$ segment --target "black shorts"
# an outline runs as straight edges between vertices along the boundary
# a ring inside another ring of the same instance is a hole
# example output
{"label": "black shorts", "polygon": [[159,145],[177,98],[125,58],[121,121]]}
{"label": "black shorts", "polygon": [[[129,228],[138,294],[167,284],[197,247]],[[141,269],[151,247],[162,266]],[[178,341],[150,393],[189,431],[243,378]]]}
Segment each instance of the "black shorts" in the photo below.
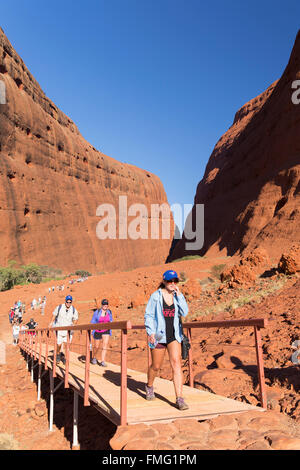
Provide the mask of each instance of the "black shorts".
{"label": "black shorts", "polygon": [[110,333],[108,329],[107,331],[101,332],[99,332],[95,331],[93,336],[95,340],[99,340],[102,339],[103,334],[104,335],[110,335]]}

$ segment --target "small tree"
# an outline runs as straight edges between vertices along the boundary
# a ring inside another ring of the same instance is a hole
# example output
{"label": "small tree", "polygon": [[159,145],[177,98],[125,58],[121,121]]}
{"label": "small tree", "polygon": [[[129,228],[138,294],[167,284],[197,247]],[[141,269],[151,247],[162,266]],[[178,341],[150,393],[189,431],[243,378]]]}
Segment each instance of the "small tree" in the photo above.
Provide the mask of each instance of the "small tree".
{"label": "small tree", "polygon": [[27,282],[32,283],[40,283],[42,280],[42,275],[41,268],[37,265],[33,263],[29,264],[21,267],[24,272],[24,275]]}

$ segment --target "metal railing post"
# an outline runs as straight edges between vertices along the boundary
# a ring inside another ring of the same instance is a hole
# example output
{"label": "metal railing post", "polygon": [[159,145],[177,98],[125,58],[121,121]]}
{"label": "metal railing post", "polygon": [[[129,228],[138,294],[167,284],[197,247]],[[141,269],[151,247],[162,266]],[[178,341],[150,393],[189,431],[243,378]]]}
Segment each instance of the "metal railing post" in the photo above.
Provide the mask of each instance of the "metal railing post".
{"label": "metal railing post", "polygon": [[39,365],[41,364],[41,360],[42,344],[42,331],[40,331],[39,334],[40,340],[39,355],[38,363]]}
{"label": "metal railing post", "polygon": [[88,406],[90,405],[89,398],[89,389],[90,369],[90,336],[91,332],[90,330],[86,330],[86,355],[85,370],[85,374],[84,395],[84,406]]}
{"label": "metal railing post", "polygon": [[265,383],[264,369],[262,351],[261,337],[260,328],[256,326],[254,327],[255,337],[255,341],[257,360],[258,370],[258,374],[260,389],[260,394],[261,404],[263,408],[267,408],[267,401]]}
{"label": "metal railing post", "polygon": [[69,362],[70,356],[69,352],[70,346],[70,330],[67,331],[67,336],[66,353],[66,357],[65,374],[65,381],[64,386],[65,388],[69,388],[68,377],[69,379]]}
{"label": "metal railing post", "polygon": [[53,377],[56,377],[56,366],[57,350],[57,330],[55,330],[54,333],[54,349],[53,366]]}
{"label": "metal railing post", "polygon": [[187,336],[189,340],[191,346],[188,352],[188,356],[189,374],[189,383],[191,387],[194,387],[194,381],[193,366],[192,347],[191,332],[191,328],[188,328],[187,331]]}
{"label": "metal railing post", "polygon": [[48,328],[46,331],[46,343],[45,360],[45,370],[48,370],[48,353],[49,343],[50,331]]}
{"label": "metal railing post", "polygon": [[121,392],[120,403],[120,425],[127,425],[127,329],[122,329],[121,332],[121,389],[120,394]]}

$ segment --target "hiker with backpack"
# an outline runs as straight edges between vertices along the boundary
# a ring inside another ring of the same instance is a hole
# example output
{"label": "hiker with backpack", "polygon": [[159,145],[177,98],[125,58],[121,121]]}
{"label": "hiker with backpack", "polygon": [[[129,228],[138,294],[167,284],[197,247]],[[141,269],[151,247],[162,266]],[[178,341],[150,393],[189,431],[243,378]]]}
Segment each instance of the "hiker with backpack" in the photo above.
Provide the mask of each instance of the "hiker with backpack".
{"label": "hiker with backpack", "polygon": [[[102,339],[102,345],[101,362],[99,362],[99,366],[106,367],[105,358],[108,345],[109,337],[112,335],[111,330],[104,329],[98,330],[93,330],[92,334],[94,339],[93,356],[91,363],[96,364],[98,363],[97,358],[99,348],[100,344],[99,344]],[[113,321],[112,316],[112,311],[108,308],[109,304],[108,299],[103,299],[101,302],[101,308],[95,311],[92,318],[91,323],[97,324],[98,323],[107,323]]]}
{"label": "hiker with backpack", "polygon": [[[72,304],[72,296],[67,295],[65,299],[65,303],[57,306],[53,312],[54,320],[49,324],[49,328],[53,327],[70,326],[75,325],[78,320],[78,312]],[[67,330],[62,330],[57,332],[57,364],[61,361],[65,364],[65,360],[64,355],[61,351],[62,347],[62,344],[67,342]],[[72,332],[70,332],[70,343],[72,339]]]}

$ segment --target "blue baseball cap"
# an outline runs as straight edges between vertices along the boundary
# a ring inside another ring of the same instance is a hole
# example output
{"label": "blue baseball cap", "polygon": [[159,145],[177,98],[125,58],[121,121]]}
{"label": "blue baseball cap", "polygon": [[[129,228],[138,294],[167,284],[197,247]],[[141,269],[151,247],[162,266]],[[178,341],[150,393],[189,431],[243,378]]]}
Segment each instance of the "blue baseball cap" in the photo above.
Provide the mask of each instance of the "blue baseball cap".
{"label": "blue baseball cap", "polygon": [[67,295],[65,299],[65,301],[69,301],[68,300],[72,301],[73,300],[71,295]]}
{"label": "blue baseball cap", "polygon": [[171,270],[166,271],[163,275],[163,280],[168,281],[169,281],[173,279],[178,279],[178,275],[175,271]]}

